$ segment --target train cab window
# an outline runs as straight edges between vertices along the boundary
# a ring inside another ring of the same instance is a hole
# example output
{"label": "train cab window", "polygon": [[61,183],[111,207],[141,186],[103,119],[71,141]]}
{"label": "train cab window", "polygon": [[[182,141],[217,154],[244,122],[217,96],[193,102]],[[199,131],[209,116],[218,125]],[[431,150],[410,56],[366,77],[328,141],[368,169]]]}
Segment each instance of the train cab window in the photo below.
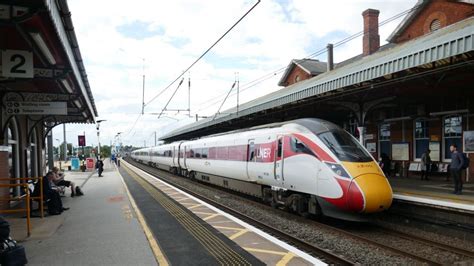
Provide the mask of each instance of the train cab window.
{"label": "train cab window", "polygon": [[318,136],[327,147],[336,155],[338,159],[342,161],[357,162],[368,162],[373,161],[372,157],[368,153],[359,143],[355,138],[345,131],[340,129],[337,129],[318,134]]}
{"label": "train cab window", "polygon": [[290,140],[290,144],[291,150],[295,153],[301,153],[308,154],[314,156],[314,153],[302,142],[296,138],[294,137],[293,136]]}
{"label": "train cab window", "polygon": [[208,148],[203,148],[201,154],[201,158],[205,158],[204,159],[208,158],[209,151]]}

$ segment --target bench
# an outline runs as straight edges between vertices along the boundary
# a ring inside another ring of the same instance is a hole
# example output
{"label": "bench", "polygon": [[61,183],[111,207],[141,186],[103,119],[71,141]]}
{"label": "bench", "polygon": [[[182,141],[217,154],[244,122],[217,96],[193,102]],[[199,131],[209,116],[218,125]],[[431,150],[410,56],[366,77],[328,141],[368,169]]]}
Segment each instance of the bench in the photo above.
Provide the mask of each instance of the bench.
{"label": "bench", "polygon": [[[449,163],[437,162],[435,162],[431,164],[431,168],[429,171],[429,175],[434,175],[432,174],[449,177],[448,171]],[[410,162],[408,171],[414,173],[421,173],[421,162]]]}

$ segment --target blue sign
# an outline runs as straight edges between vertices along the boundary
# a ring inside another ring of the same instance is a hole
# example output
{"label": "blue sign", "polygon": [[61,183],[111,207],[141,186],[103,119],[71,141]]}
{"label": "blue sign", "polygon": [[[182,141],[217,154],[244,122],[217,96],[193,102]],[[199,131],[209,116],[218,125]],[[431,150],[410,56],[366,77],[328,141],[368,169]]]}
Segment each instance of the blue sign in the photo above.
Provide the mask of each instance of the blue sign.
{"label": "blue sign", "polygon": [[71,158],[71,170],[78,170],[80,166],[80,163],[79,158]]}

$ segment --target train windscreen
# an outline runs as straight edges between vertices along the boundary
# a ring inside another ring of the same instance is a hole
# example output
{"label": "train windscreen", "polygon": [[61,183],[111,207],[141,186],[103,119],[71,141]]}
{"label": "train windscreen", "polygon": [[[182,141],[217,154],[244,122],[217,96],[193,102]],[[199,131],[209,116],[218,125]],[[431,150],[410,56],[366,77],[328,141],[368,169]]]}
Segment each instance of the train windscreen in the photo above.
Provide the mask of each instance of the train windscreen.
{"label": "train windscreen", "polygon": [[356,162],[369,162],[373,160],[366,150],[361,146],[359,142],[354,139],[350,134],[343,130],[333,130],[318,134],[319,137],[330,150],[337,156],[339,160],[343,161]]}

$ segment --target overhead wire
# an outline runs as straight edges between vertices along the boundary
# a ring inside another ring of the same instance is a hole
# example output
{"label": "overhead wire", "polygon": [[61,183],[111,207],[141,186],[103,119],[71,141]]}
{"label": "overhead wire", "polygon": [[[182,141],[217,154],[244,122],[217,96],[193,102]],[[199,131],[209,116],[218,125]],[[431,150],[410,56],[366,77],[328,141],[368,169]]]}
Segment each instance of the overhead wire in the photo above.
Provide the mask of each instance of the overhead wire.
{"label": "overhead wire", "polygon": [[202,54],[176,78],[166,87],[143,106],[146,106],[152,102],[158,97],[161,95],[187,72],[199,61],[216,45],[236,26],[261,2],[261,0],[259,0],[238,20],[216,41]]}
{"label": "overhead wire", "polygon": [[[277,69],[262,76],[247,83],[242,86],[240,93],[241,93],[267,80],[284,71],[288,67],[286,66]],[[379,23],[379,27],[383,26],[393,21],[398,19],[403,16],[420,7],[421,3],[411,8],[397,14]],[[364,34],[364,31],[360,31],[337,42],[333,46],[334,48],[340,46],[361,36]],[[197,110],[196,112],[199,112],[217,104],[221,102],[221,98],[227,94],[223,93],[211,99],[206,101],[207,103],[212,100],[213,102]],[[307,56],[302,59],[296,60],[300,63],[313,58],[325,53],[328,49],[323,48]],[[198,105],[204,104],[206,102],[202,102]],[[220,99],[215,102],[215,99]],[[235,95],[234,92],[231,96]]]}

